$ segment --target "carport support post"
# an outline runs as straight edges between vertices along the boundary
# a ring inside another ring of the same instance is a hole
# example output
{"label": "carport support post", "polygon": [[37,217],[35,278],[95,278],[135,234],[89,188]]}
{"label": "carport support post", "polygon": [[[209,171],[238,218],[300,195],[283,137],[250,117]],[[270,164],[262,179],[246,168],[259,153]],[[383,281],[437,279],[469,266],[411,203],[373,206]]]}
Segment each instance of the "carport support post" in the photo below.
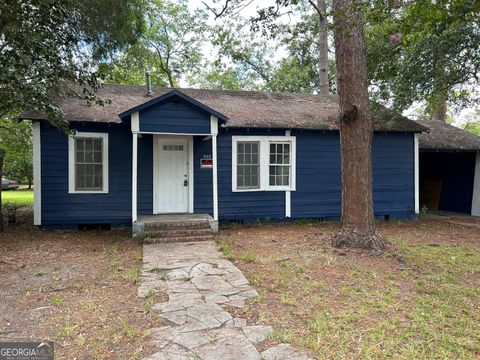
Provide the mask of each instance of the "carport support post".
{"label": "carport support post", "polygon": [[480,216],[480,152],[477,152],[476,157],[475,173],[474,178],[474,184],[472,202],[472,206],[471,215],[476,216]]}
{"label": "carport support post", "polygon": [[420,211],[419,186],[419,134],[415,132],[414,137],[414,182],[415,210],[415,214],[419,215]]}

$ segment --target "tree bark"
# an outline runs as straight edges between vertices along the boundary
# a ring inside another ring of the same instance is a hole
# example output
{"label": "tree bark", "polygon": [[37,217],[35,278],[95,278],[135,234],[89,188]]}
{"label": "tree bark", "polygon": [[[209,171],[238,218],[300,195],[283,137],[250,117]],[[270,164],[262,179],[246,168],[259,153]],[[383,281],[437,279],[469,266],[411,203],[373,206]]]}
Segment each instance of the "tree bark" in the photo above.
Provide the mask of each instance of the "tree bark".
{"label": "tree bark", "polygon": [[351,0],[333,0],[335,52],[340,111],[340,136],[341,158],[342,188],[342,205],[341,228],[332,240],[332,245],[336,247],[352,247],[382,250],[387,247],[386,241],[376,232],[374,220],[372,192],[372,171],[371,146],[373,135],[373,124],[368,92],[368,86],[365,50],[363,32],[363,24],[358,2]]}
{"label": "tree bark", "polygon": [[2,193],[1,180],[3,173],[3,164],[5,155],[5,151],[2,149],[0,149],[0,232],[4,232],[5,229],[4,224],[3,214],[2,199]]}
{"label": "tree bark", "polygon": [[321,95],[325,95],[329,94],[328,67],[328,38],[327,27],[328,23],[326,13],[326,4],[325,0],[317,0],[317,9],[319,17],[319,58],[319,92]]}
{"label": "tree bark", "polygon": [[431,116],[431,120],[445,122],[447,121],[447,98],[446,94],[444,90],[437,90],[433,95],[432,111]]}

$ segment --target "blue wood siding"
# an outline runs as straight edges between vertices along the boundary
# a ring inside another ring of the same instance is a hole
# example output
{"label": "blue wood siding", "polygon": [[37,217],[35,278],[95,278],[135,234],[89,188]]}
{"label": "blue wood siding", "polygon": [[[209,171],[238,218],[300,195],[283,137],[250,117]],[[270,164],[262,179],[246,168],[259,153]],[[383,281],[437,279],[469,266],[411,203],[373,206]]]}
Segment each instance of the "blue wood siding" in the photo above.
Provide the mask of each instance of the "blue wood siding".
{"label": "blue wood siding", "polygon": [[166,101],[156,104],[139,112],[139,125],[140,131],[149,132],[155,132],[187,134],[210,134],[210,115],[206,112],[180,99],[174,101],[170,99]]}
{"label": "blue wood siding", "polygon": [[[341,177],[339,136],[337,132],[325,131],[292,131],[291,135],[296,137],[296,191],[291,191],[291,218],[316,218],[339,219],[341,211]],[[414,162],[413,134],[380,133],[375,135],[372,147],[374,202],[374,210],[377,217],[388,215],[392,218],[412,218],[414,214]],[[285,191],[249,192],[231,192],[231,135],[285,135],[285,130],[251,130],[231,129],[221,131],[218,139],[219,213],[220,220],[226,221],[237,220],[249,221],[266,218],[285,219]]]}
{"label": "blue wood siding", "polygon": [[137,177],[138,181],[137,186],[137,210],[138,214],[153,214],[153,135],[145,134],[142,137],[138,139],[138,152]]}
{"label": "blue wood siding", "polygon": [[333,218],[338,218],[341,210],[341,187],[340,150],[339,137],[337,132],[294,131],[290,134],[296,137],[296,191],[291,192],[291,214],[292,218],[316,218],[320,217]]}
{"label": "blue wood siding", "polygon": [[[41,123],[42,167],[42,224],[47,227],[66,228],[81,224],[99,223],[126,224],[131,223],[131,151],[132,143],[129,123],[122,125],[90,124],[76,126],[80,132],[109,132],[109,194],[68,194],[68,138],[55,128]],[[291,134],[296,137],[296,190],[291,193],[291,218],[339,218],[341,203],[341,186],[339,140],[338,133],[331,131],[306,131],[294,130]],[[373,169],[374,209],[377,217],[389,215],[393,218],[410,218],[414,216],[414,173],[413,134],[395,133],[375,134],[373,145]],[[232,135],[277,136],[286,134],[284,129],[221,129],[218,138],[218,182],[219,216],[221,221],[253,221],[266,218],[280,220],[285,219],[285,191],[232,192],[232,153]],[[204,136],[195,136],[194,141],[194,213],[213,213],[212,169],[200,169],[200,159],[205,155],[212,155],[211,140],[204,140]],[[153,136],[145,134],[138,141],[138,214],[151,214],[153,210]]]}
{"label": "blue wood siding", "polygon": [[68,138],[56,128],[49,126],[41,122],[41,152],[42,166],[41,170],[42,188],[42,226],[58,228],[74,228],[79,224],[100,224],[104,223],[117,224],[126,224],[131,223],[131,150],[132,146],[131,135],[128,126],[100,124],[91,124],[83,126],[79,124],[72,126],[79,131],[88,132],[109,132],[109,194],[68,194]]}
{"label": "blue wood siding", "polygon": [[402,219],[414,217],[414,206],[415,202],[414,193],[414,149],[413,134],[389,133],[380,133],[375,135],[372,146],[373,190],[374,212],[377,217],[382,218],[386,215],[390,215],[390,217]]}
{"label": "blue wood siding", "polygon": [[258,219],[283,219],[285,215],[285,193],[280,191],[270,192],[263,191],[259,192],[232,192],[232,135],[267,135],[276,136],[285,134],[285,130],[273,130],[253,129],[248,131],[245,129],[221,129],[217,141],[218,170],[218,184],[219,216],[220,220],[227,221],[254,221]]}
{"label": "blue wood siding", "polygon": [[194,137],[194,213],[202,213],[213,214],[213,188],[212,169],[200,169],[200,159],[204,156],[212,156],[212,140],[205,141],[203,137]]}

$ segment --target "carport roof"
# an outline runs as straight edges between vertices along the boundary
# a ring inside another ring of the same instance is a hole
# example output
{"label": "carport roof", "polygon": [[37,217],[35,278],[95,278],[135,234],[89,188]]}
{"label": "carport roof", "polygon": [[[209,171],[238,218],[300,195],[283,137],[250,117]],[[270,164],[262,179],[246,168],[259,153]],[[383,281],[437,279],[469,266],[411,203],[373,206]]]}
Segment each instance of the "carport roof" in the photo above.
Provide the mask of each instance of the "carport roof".
{"label": "carport roof", "polygon": [[428,132],[426,132],[419,134],[419,149],[425,151],[480,151],[480,137],[477,136],[467,131],[440,121],[421,121],[420,123],[428,128]]}

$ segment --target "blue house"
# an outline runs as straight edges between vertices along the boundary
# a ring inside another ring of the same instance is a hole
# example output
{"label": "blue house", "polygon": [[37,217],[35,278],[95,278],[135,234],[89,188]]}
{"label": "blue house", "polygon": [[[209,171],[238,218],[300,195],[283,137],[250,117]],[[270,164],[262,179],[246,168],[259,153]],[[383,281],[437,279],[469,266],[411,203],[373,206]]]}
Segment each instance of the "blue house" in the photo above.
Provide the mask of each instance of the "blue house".
{"label": "blue house", "polygon": [[[147,217],[158,214],[201,214],[210,217],[212,228],[219,222],[245,222],[265,219],[278,220],[310,218],[339,219],[341,207],[341,185],[339,137],[336,121],[338,114],[338,99],[334,96],[254,92],[155,88],[149,95],[142,86],[104,85],[97,95],[111,102],[104,106],[89,106],[77,99],[65,99],[59,104],[76,135],[68,136],[46,122],[42,114],[27,112],[20,118],[32,120],[34,132],[35,224],[47,228],[72,228],[95,224],[117,227],[128,225],[137,228]],[[378,218],[412,219],[418,212],[418,134],[426,129],[422,125],[379,106],[374,112],[373,170],[374,212]]]}

